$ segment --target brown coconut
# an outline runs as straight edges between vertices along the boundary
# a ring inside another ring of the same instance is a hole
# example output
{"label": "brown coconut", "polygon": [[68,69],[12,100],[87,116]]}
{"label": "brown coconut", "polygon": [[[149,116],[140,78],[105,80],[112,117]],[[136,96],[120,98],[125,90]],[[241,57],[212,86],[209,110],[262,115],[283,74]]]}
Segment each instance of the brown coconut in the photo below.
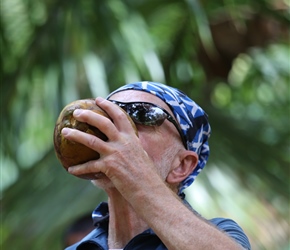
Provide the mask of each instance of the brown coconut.
{"label": "brown coconut", "polygon": [[[62,136],[61,132],[64,127],[73,128],[96,136],[102,140],[107,141],[107,137],[97,128],[86,123],[77,121],[73,116],[74,109],[86,109],[91,110],[99,114],[109,118],[106,112],[96,105],[94,99],[81,99],[73,102],[65,106],[61,112],[56,122],[54,133],[54,147],[56,155],[63,167],[67,170],[71,166],[81,164],[93,160],[99,159],[100,155],[99,153],[81,144],[67,139]],[[100,177],[101,173],[94,173],[93,174],[83,175],[77,177],[91,180]],[[137,135],[138,135],[136,127],[134,123],[131,118],[127,115]],[[119,107],[116,105],[117,109]]]}

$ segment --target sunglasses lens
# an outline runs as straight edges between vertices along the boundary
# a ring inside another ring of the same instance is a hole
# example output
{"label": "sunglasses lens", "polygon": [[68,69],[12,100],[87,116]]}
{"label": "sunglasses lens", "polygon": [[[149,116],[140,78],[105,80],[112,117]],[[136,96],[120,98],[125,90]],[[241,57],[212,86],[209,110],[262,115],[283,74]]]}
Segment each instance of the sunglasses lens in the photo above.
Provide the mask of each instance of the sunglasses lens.
{"label": "sunglasses lens", "polygon": [[133,120],[137,123],[149,126],[160,126],[164,121],[167,117],[167,115],[159,108],[149,104],[145,104],[139,103],[141,104],[133,104],[129,106],[127,106],[127,112]]}
{"label": "sunglasses lens", "polygon": [[144,125],[149,126],[159,126],[167,119],[174,125],[179,133],[183,143],[184,147],[187,148],[187,145],[183,135],[177,123],[174,119],[167,111],[162,108],[157,106],[157,105],[145,102],[134,102],[124,103],[117,101],[111,100],[112,102],[116,104],[124,110],[132,119],[135,123]]}
{"label": "sunglasses lens", "polygon": [[159,126],[163,123],[165,119],[169,119],[170,121],[169,115],[161,108],[153,104],[145,102],[136,102],[124,103],[112,100],[112,102],[113,102],[123,109],[132,119],[135,123],[141,124],[149,126]]}

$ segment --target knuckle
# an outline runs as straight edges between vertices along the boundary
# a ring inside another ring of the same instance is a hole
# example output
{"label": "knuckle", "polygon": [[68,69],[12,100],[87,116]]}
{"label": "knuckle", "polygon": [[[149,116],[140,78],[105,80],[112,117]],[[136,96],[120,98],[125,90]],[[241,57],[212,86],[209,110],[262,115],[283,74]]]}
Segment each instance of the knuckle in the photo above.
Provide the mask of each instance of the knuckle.
{"label": "knuckle", "polygon": [[100,119],[102,119],[103,128],[104,126],[105,128],[109,126],[111,126],[109,125],[113,122],[108,118],[104,117],[100,117]]}
{"label": "knuckle", "polygon": [[117,120],[121,120],[125,118],[126,118],[126,114],[123,112],[119,112],[116,114],[116,118]]}
{"label": "knuckle", "polygon": [[87,144],[90,148],[94,148],[98,143],[98,141],[97,137],[91,135],[88,139]]}
{"label": "knuckle", "polygon": [[81,120],[84,122],[88,122],[90,119],[91,115],[89,110],[84,110],[82,111]]}
{"label": "knuckle", "polygon": [[116,164],[116,160],[115,159],[117,158],[108,157],[104,159],[104,163],[107,167],[109,169],[114,169],[114,168]]}

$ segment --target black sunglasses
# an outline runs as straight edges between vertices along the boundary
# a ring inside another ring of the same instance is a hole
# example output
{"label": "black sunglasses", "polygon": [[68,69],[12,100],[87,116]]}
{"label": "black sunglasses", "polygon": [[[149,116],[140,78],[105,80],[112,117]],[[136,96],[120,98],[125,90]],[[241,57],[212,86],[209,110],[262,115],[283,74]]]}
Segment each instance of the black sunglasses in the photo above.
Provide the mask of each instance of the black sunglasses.
{"label": "black sunglasses", "polygon": [[109,100],[115,104],[116,104],[126,112],[131,118],[135,123],[144,125],[149,126],[160,126],[165,120],[166,119],[172,123],[176,128],[179,133],[185,148],[187,148],[185,140],[182,132],[180,128],[175,120],[169,113],[169,112],[164,109],[163,108],[151,103],[145,102],[127,102],[125,103],[113,100]]}

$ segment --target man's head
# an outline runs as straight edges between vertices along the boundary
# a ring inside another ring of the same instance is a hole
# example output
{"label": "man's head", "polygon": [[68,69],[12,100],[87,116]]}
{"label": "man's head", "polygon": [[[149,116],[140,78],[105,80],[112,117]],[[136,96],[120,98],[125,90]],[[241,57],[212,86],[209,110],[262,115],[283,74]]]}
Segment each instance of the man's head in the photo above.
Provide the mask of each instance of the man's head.
{"label": "man's head", "polygon": [[[111,93],[107,98],[112,100],[119,92],[133,90],[136,92],[136,101],[138,101],[138,92],[135,90],[151,94],[154,98],[152,103],[162,106],[171,113],[179,124],[181,133],[180,134],[176,133],[178,138],[182,137],[182,141],[185,141],[187,150],[194,152],[198,155],[198,163],[190,175],[184,180],[182,182],[179,192],[180,192],[190,185],[206,164],[209,154],[208,138],[209,138],[211,131],[210,126],[208,122],[207,115],[198,105],[182,92],[176,89],[163,84],[151,82],[137,82],[135,83],[127,84]],[[132,97],[127,100],[121,100],[124,102],[132,101]],[[178,126],[175,130],[178,131]]]}

